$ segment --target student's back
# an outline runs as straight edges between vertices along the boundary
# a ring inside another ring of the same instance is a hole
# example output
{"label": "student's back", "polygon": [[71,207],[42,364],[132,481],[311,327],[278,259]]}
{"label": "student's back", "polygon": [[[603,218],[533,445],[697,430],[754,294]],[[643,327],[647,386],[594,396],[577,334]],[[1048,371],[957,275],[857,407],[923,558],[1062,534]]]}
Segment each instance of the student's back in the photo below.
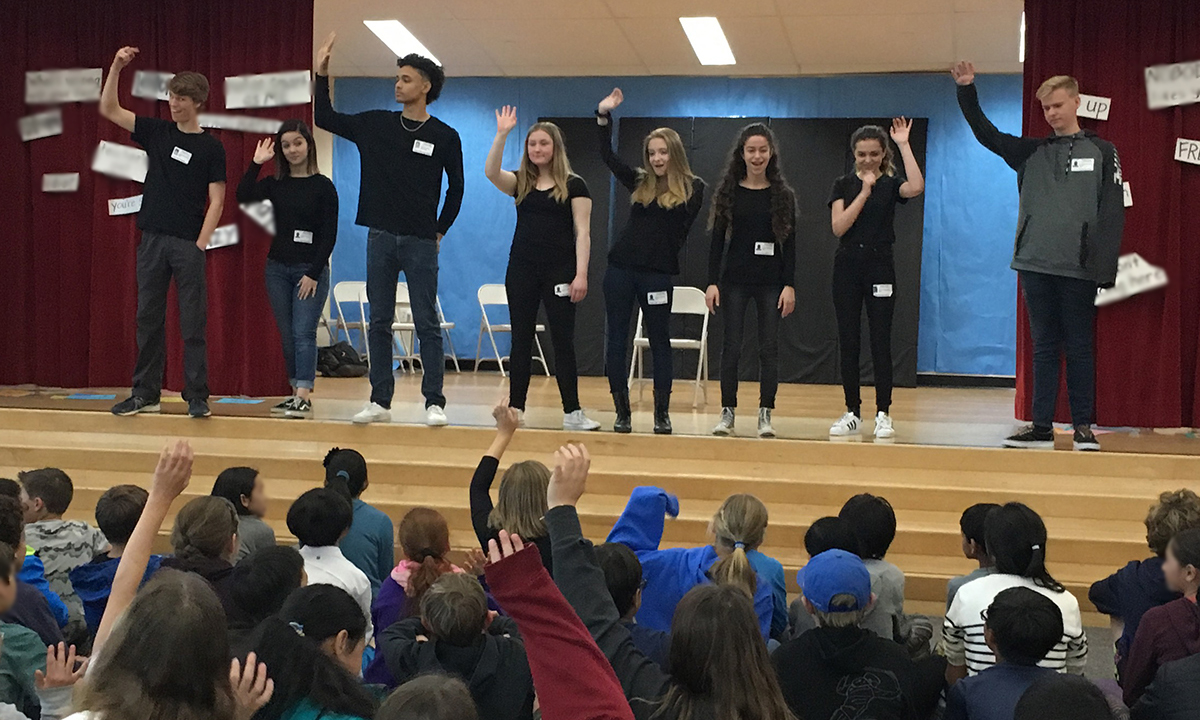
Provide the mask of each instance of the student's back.
{"label": "student's back", "polygon": [[351,503],[353,518],[349,530],[337,544],[345,558],[365,574],[369,581],[372,598],[377,594],[384,579],[388,577],[395,566],[395,538],[393,526],[389,516],[361,499],[361,494],[370,486],[366,462],[361,454],[351,449],[332,448],[323,460],[326,474],[326,487],[340,494]]}
{"label": "student's back", "polygon": [[1200,653],[1187,658],[1167,663],[1160,667],[1152,683],[1131,710],[1131,720],[1194,720],[1200,705]]}

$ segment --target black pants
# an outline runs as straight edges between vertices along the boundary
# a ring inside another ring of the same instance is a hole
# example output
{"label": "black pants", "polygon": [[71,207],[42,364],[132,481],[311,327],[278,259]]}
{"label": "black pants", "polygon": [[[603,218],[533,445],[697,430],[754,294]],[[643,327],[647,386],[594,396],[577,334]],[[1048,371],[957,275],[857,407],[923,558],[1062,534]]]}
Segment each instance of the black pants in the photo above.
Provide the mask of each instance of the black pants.
{"label": "black pants", "polygon": [[166,354],[165,325],[168,291],[171,279],[175,278],[181,333],[184,341],[183,362],[185,386],[182,394],[185,401],[208,398],[206,346],[206,294],[205,253],[194,241],[151,232],[143,232],[136,255],[137,302],[136,331],[138,354],[133,376],[133,395],[157,403],[161,395]]}
{"label": "black pants", "polygon": [[893,369],[891,346],[891,334],[895,302],[894,294],[895,270],[891,245],[869,246],[844,244],[838,247],[834,264],[832,290],[839,335],[841,373],[846,407],[851,411],[861,412],[860,379],[861,331],[862,308],[865,303],[869,323],[870,341],[875,380],[877,411],[888,412],[892,401]]}
{"label": "black pants", "polygon": [[775,285],[739,285],[727,284],[720,287],[720,312],[724,317],[724,338],[721,363],[721,391],[723,407],[737,407],[738,370],[743,340],[747,306],[755,305],[758,327],[760,374],[760,407],[773,408],[778,384],[778,333],[781,316],[778,307],[778,301],[782,288]]}
{"label": "black pants", "polygon": [[670,393],[673,379],[673,359],[670,344],[670,320],[672,297],[672,284],[670,275],[644,270],[634,270],[608,265],[604,281],[607,322],[606,366],[611,392],[615,394],[627,390],[628,354],[627,347],[631,318],[635,305],[641,308],[646,336],[649,342],[653,365],[654,391],[659,394]]}
{"label": "black pants", "polygon": [[533,345],[535,335],[539,305],[544,305],[555,355],[556,377],[565,414],[579,409],[577,368],[574,345],[575,306],[568,297],[555,294],[555,286],[571,284],[576,272],[575,264],[546,266],[510,258],[505,283],[508,299],[511,325],[510,378],[510,407],[525,409],[531,373]]}
{"label": "black pants", "polygon": [[1096,283],[1090,281],[1026,271],[1019,274],[1027,311],[1033,346],[1033,424],[1042,428],[1052,427],[1057,402],[1061,372],[1061,359],[1065,349],[1068,393],[1073,425],[1089,425],[1094,421],[1095,363],[1093,349]]}

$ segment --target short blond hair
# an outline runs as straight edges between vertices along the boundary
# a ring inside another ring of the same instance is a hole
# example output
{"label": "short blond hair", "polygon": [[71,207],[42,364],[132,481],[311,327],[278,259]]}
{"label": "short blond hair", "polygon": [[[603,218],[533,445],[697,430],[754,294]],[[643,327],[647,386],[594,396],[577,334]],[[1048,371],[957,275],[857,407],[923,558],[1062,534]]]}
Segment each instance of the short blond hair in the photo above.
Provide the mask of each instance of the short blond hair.
{"label": "short blond hair", "polygon": [[1074,77],[1066,75],[1056,75],[1044,81],[1037,91],[1036,96],[1039,100],[1043,100],[1057,89],[1065,89],[1071,97],[1079,97],[1079,86],[1077,81]]}
{"label": "short blond hair", "polygon": [[1160,557],[1164,557],[1169,541],[1178,533],[1188,529],[1200,527],[1200,496],[1187,488],[1174,491],[1168,491],[1161,493],[1156,503],[1151,506],[1144,522],[1147,530],[1147,541],[1150,548]]}

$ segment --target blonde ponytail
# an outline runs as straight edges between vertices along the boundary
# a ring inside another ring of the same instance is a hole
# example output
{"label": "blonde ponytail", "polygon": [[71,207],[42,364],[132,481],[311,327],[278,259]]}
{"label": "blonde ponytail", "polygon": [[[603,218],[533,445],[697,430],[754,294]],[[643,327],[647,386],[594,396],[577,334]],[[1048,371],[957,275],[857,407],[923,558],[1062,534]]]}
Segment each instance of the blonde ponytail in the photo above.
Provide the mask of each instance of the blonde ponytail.
{"label": "blonde ponytail", "polygon": [[716,546],[727,551],[727,555],[718,560],[710,569],[709,574],[714,583],[721,585],[730,585],[744,588],[752,598],[757,590],[757,575],[749,561],[747,552],[758,548],[763,541],[768,521],[768,512],[764,504],[755,496],[748,494],[735,494],[726,499],[713,517],[712,526]]}

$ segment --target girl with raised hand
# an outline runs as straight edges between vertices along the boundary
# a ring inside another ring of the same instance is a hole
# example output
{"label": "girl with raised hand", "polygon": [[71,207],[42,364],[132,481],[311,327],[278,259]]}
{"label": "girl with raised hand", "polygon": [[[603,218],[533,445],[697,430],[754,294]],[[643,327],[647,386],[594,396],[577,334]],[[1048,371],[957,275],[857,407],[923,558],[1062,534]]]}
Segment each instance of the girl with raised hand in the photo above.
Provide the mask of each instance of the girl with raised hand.
{"label": "girl with raised hand", "polygon": [[906,177],[897,177],[892,146],[884,129],[873,125],[861,127],[852,135],[851,146],[855,161],[855,171],[836,179],[829,198],[833,232],[840,240],[835,257],[832,286],[839,337],[841,374],[847,412],[830,427],[831,436],[853,435],[861,432],[860,365],[862,309],[865,303],[869,323],[877,405],[874,434],[879,440],[895,437],[890,413],[892,394],[891,328],[895,304],[894,287],[896,278],[893,249],[895,243],[894,218],[896,206],[924,192],[924,180],[909,142],[912,120],[894,118],[889,134],[900,151]]}
{"label": "girl with raised hand", "polygon": [[673,375],[673,361],[670,343],[670,319],[672,300],[672,277],[680,273],[678,257],[703,203],[704,181],[692,173],[682,140],[675,130],[663,127],[651,131],[642,142],[642,167],[633,169],[612,151],[612,111],[623,102],[623,92],[617,87],[597,105],[601,157],[616,178],[631,194],[631,207],[628,221],[610,250],[604,282],[607,322],[606,367],[617,416],[613,429],[620,433],[632,432],[631,413],[627,381],[629,323],[634,306],[640,307],[653,360],[654,392],[654,433],[670,434],[669,404]]}
{"label": "girl with raised hand", "polygon": [[501,191],[515,199],[517,219],[505,281],[512,329],[511,342],[510,406],[517,409],[523,419],[531,371],[533,345],[539,306],[544,307],[555,352],[556,376],[564,412],[563,429],[588,432],[599,428],[599,423],[587,417],[580,406],[574,342],[575,304],[583,300],[588,290],[588,266],[590,255],[590,226],[592,202],[585,180],[572,172],[559,127],[547,121],[534,124],[527,133],[521,162],[517,172],[502,170],[501,161],[507,136],[516,125],[516,107],[508,106],[496,111],[497,132],[485,163],[485,175]]}
{"label": "girl with raised hand", "polygon": [[743,128],[734,144],[721,181],[714,193],[709,225],[712,231],[709,261],[709,284],[705,295],[710,313],[721,307],[725,322],[721,367],[722,411],[712,434],[725,437],[734,433],[739,365],[747,307],[755,306],[758,326],[760,394],[758,420],[758,437],[775,437],[771,419],[778,383],[778,342],[779,320],[791,314],[795,307],[795,195],[781,172],[777,142],[772,131],[764,124],[754,123]]}

